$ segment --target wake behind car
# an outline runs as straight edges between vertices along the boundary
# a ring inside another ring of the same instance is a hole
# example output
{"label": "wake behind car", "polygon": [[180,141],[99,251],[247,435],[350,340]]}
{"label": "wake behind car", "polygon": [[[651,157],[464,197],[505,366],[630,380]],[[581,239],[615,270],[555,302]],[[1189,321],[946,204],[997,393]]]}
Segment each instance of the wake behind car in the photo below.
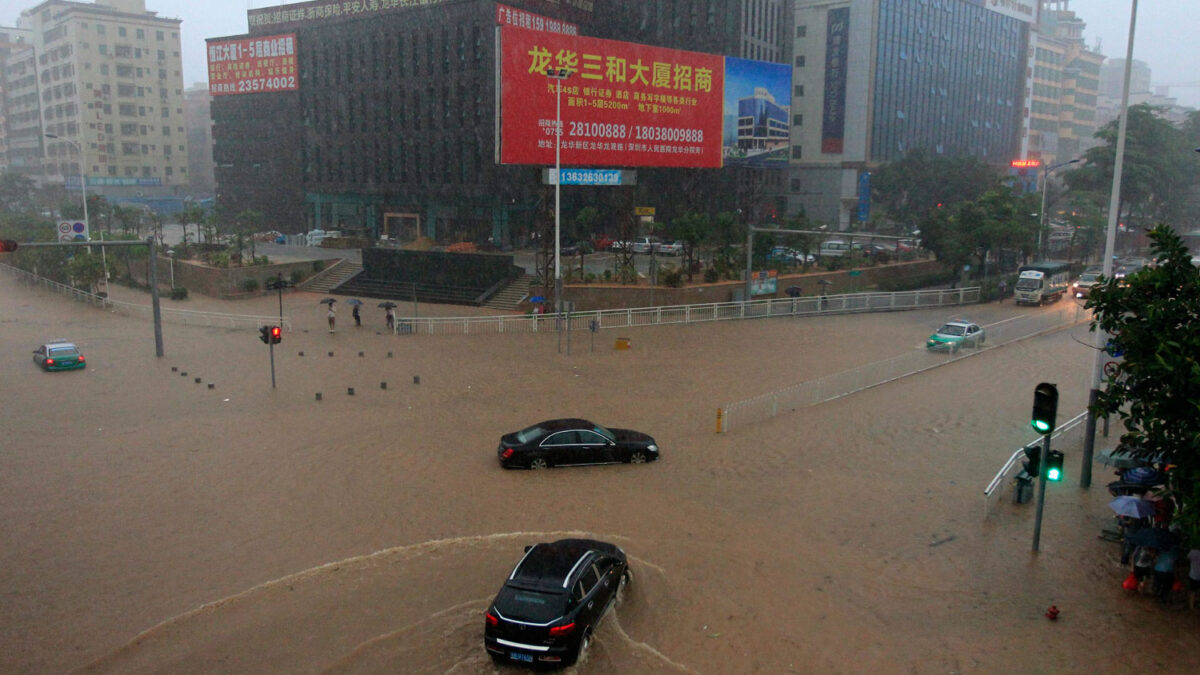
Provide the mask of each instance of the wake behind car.
{"label": "wake behind car", "polygon": [[62,340],[55,340],[42,345],[33,351],[33,362],[47,371],[81,369],[86,367],[85,358],[75,344]]}
{"label": "wake behind car", "polygon": [[945,323],[927,339],[926,348],[931,351],[941,350],[955,352],[962,346],[981,347],[985,340],[984,329],[977,324],[961,319]]}
{"label": "wake behind car", "polygon": [[548,543],[540,543],[526,547],[524,555],[514,568],[485,615],[484,647],[495,662],[557,667],[574,664],[585,651],[595,628],[618,599],[619,592],[631,578],[626,554],[616,545],[589,539],[566,539]]}
{"label": "wake behind car", "polygon": [[649,435],[629,429],[607,428],[584,419],[566,418],[546,421],[502,436],[497,452],[501,467],[508,468],[542,469],[555,466],[597,464],[622,462],[639,464],[658,459],[659,449],[654,439]]}

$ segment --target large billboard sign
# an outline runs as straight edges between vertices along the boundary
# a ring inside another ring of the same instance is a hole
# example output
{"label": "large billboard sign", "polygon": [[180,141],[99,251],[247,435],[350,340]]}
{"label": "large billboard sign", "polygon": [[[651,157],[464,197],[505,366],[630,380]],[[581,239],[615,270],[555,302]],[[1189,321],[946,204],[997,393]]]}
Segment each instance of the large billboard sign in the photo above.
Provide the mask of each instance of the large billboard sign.
{"label": "large billboard sign", "polygon": [[225,40],[209,40],[207,46],[210,95],[255,94],[298,90],[298,77],[294,34],[277,35]]}
{"label": "large billboard sign", "polygon": [[846,92],[847,82],[850,7],[829,9],[827,21],[823,117],[822,122],[822,141],[821,152],[827,154],[839,154],[843,152],[844,141]]}
{"label": "large billboard sign", "polygon": [[[616,41],[527,30],[513,26],[501,26],[499,161],[504,164],[554,165],[557,86],[561,84],[561,164],[576,166],[720,167],[722,163],[722,115],[724,88],[724,62],[721,56]],[[547,69],[568,69],[571,77],[559,81],[546,76]]]}

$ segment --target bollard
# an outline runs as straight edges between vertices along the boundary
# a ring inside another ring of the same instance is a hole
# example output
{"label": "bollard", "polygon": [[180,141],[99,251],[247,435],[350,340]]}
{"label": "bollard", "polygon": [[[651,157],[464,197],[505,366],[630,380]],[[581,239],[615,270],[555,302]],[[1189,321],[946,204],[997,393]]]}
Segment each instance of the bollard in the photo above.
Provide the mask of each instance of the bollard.
{"label": "bollard", "polygon": [[299,357],[303,357],[305,352],[301,351],[298,353]]}
{"label": "bollard", "polygon": [[316,401],[320,401],[322,400],[322,396],[321,392],[317,392],[315,395],[315,399]]}
{"label": "bollard", "polygon": [[196,377],[195,379],[194,377],[194,382],[198,384],[201,383],[202,379],[198,377]]}
{"label": "bollard", "polygon": [[174,372],[178,372],[178,367],[176,366],[172,366],[171,371]]}
{"label": "bollard", "polygon": [[209,383],[207,386],[207,388],[211,390],[216,388],[214,383]]}
{"label": "bollard", "polygon": [[389,351],[388,353],[387,351],[387,358],[391,358],[393,357],[393,353]]}
{"label": "bollard", "polygon": [[333,357],[334,356],[334,352],[333,351],[329,351],[328,354],[329,357]]}
{"label": "bollard", "polygon": [[360,351],[358,353],[358,357],[360,357],[360,358],[364,356],[364,352]]}
{"label": "bollard", "polygon": [[414,376],[413,379],[413,383],[419,385],[420,383],[420,377],[418,376]]}
{"label": "bollard", "polygon": [[347,390],[347,394],[350,396],[354,396],[355,392],[353,387],[348,387]]}
{"label": "bollard", "polygon": [[381,390],[386,390],[387,388],[387,382],[385,381],[381,381],[380,386]]}
{"label": "bollard", "polygon": [[189,374],[185,371],[180,373],[181,376],[185,377]]}

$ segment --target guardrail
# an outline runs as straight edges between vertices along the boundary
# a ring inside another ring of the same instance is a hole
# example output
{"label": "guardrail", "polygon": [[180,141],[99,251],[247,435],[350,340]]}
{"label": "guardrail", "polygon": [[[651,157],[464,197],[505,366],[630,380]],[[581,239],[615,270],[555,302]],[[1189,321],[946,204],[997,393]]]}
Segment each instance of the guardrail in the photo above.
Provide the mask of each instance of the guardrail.
{"label": "guardrail", "polygon": [[728,404],[718,409],[717,433],[727,433],[736,424],[743,426],[775,417],[780,411],[812,406],[941,366],[954,361],[976,355],[988,348],[1018,341],[1085,320],[1086,312],[1079,306],[1075,305],[1056,312],[1020,316],[985,326],[985,345],[983,349],[963,348],[953,351],[933,352],[923,349],[805,382],[783,389]]}
{"label": "guardrail", "polygon": [[[612,329],[646,326],[777,317],[908,310],[975,303],[979,301],[981,290],[977,287],[956,289],[942,289],[885,293],[863,293],[795,298],[774,298],[749,301],[604,310],[571,313],[562,319],[565,330],[590,330],[592,321],[597,322],[596,329]],[[556,330],[558,318],[555,314],[532,314],[465,317],[399,317],[396,322],[396,333],[428,335],[453,335],[528,333]]]}
{"label": "guardrail", "polygon": [[[1017,462],[1025,455],[1025,449],[1044,444],[1040,435],[1036,440],[1030,442],[1015,451],[984,490],[984,517],[988,517],[993,496],[999,497],[1003,492],[1003,486],[1013,484],[1008,475],[1018,466]],[[1053,447],[1055,441],[1068,435],[1073,437],[1078,435],[1081,442],[1083,430],[1079,428],[1086,419],[1088,413],[1084,412],[1077,415],[1058,427],[1051,437],[1051,443]]]}
{"label": "guardrail", "polygon": [[[21,283],[37,285],[80,302],[130,316],[142,317],[151,320],[153,316],[151,305],[144,305],[110,299],[45,278],[7,264],[0,264],[0,268]],[[247,315],[187,310],[165,307],[160,307],[162,320],[180,324],[223,327],[232,329],[241,328],[256,328],[263,325],[280,325],[280,317],[276,315]],[[288,332],[292,331],[291,319],[284,318],[281,327]]]}

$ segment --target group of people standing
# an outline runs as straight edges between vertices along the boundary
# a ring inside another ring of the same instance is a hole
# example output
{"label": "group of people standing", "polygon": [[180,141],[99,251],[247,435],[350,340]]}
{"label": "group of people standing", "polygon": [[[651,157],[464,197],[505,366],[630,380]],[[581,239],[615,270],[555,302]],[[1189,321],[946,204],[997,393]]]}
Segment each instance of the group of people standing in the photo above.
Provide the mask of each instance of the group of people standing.
{"label": "group of people standing", "polygon": [[1144,518],[1122,517],[1123,545],[1121,564],[1133,566],[1124,584],[1125,588],[1157,597],[1164,604],[1170,602],[1173,593],[1186,591],[1189,607],[1195,610],[1200,584],[1200,544],[1194,543],[1185,547],[1178,526],[1169,523],[1175,506],[1169,498],[1155,499],[1156,514]]}
{"label": "group of people standing", "polygon": [[[329,301],[328,306],[327,316],[330,333],[334,333],[336,325],[336,311],[333,303]],[[390,330],[394,329],[395,321],[395,312],[393,307],[386,307],[385,312],[387,328]],[[352,317],[354,319],[356,328],[362,326],[360,310],[361,304],[353,304]]]}

